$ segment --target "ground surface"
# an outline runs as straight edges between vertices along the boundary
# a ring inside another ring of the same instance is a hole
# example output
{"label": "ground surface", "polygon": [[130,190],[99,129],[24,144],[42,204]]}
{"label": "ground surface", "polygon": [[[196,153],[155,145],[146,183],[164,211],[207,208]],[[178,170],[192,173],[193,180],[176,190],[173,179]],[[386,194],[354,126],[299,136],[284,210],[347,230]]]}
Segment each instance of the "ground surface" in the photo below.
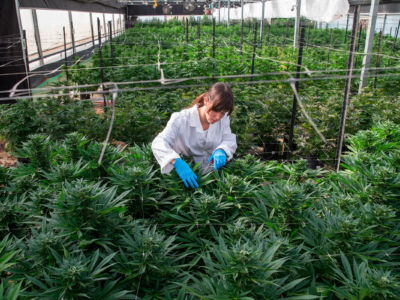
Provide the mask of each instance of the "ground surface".
{"label": "ground surface", "polygon": [[5,142],[4,140],[0,142],[0,166],[7,167],[12,167],[16,165],[17,163],[17,159],[9,153],[8,154],[5,150]]}

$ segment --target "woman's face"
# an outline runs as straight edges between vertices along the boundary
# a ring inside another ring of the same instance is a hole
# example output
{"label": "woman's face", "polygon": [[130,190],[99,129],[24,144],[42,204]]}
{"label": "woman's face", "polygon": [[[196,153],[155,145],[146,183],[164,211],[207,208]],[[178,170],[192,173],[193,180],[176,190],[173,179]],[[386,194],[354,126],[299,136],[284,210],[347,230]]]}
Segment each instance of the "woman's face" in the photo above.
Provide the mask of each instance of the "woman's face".
{"label": "woman's face", "polygon": [[206,110],[206,113],[205,113],[207,121],[209,124],[213,124],[219,121],[223,118],[226,113],[227,112],[216,112],[212,110]]}
{"label": "woman's face", "polygon": [[226,113],[227,112],[217,112],[210,109],[211,105],[207,98],[206,99],[206,107],[205,114],[207,121],[209,124],[213,124],[219,121],[223,118]]}

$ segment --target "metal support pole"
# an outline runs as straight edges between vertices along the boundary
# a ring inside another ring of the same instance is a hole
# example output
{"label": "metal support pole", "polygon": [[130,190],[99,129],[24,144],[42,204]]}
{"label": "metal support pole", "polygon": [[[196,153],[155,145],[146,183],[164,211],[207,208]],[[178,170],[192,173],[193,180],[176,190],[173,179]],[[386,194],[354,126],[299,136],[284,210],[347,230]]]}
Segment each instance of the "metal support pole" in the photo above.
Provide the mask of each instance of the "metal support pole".
{"label": "metal support pole", "polygon": [[200,33],[201,28],[200,30],[200,24],[201,20],[199,17],[198,21],[197,32],[198,38],[200,41],[201,31]]}
{"label": "metal support pole", "polygon": [[212,57],[215,58],[215,18],[213,18],[213,46],[212,53]]}
{"label": "metal support pole", "polygon": [[262,46],[264,32],[264,28],[265,20],[264,21],[265,15],[265,0],[262,0],[262,6],[261,21],[260,34],[260,38],[261,48]]}
{"label": "metal support pole", "polygon": [[115,28],[115,23],[114,12],[112,15],[112,30],[113,28],[112,35],[116,34],[115,33],[115,30],[116,26]]}
{"label": "metal support pole", "polygon": [[342,108],[340,124],[339,134],[337,142],[336,156],[335,161],[335,169],[338,173],[340,166],[341,158],[343,143],[345,128],[346,119],[351,85],[351,79],[353,70],[353,66],[355,47],[355,40],[359,21],[360,5],[357,5],[354,12],[352,31],[349,54],[346,80],[345,85],[344,98]]}
{"label": "metal support pole", "polygon": [[[24,30],[22,31],[23,37],[23,45],[24,57],[26,68],[26,74],[29,75],[30,75],[29,58],[26,34],[26,30]],[[32,92],[31,88],[30,77],[26,77],[27,85],[28,89],[29,93],[28,91],[29,96],[32,96]]]}
{"label": "metal support pole", "polygon": [[[289,145],[288,159],[290,159],[291,154],[293,150],[293,146],[294,128],[295,121],[297,109],[297,102],[296,95],[294,95],[293,100],[292,107],[292,111],[290,127],[289,138]],[[305,27],[301,25],[300,42],[298,56],[297,66],[296,71],[296,79],[300,79],[301,73],[301,69],[304,43]],[[296,80],[295,86],[297,93],[299,89],[299,81]]]}
{"label": "metal support pole", "polygon": [[346,43],[347,39],[347,34],[349,22],[349,16],[351,15],[347,14],[346,28],[345,32],[344,43]]}
{"label": "metal support pole", "polygon": [[[99,57],[100,61],[99,63],[100,67],[101,83],[103,95],[104,105],[105,108],[107,105],[106,99],[104,91],[104,80],[103,65],[102,48],[101,33],[101,29],[100,20],[101,19],[97,18],[98,35],[99,51]],[[103,15],[104,17],[104,14]]]}
{"label": "metal support pole", "polygon": [[332,45],[333,29],[330,29],[330,40],[328,52],[328,66],[330,63],[330,57]]}
{"label": "metal support pole", "polygon": [[110,50],[111,64],[113,70],[114,62],[113,52],[112,35],[112,23],[110,20],[108,24],[109,26],[109,34],[110,46]]}
{"label": "metal support pole", "polygon": [[396,30],[394,43],[393,44],[393,52],[395,49],[397,40],[400,28],[400,19]]}
{"label": "metal support pole", "polygon": [[64,46],[64,52],[65,68],[67,82],[69,79],[68,66],[67,51],[66,40],[66,36],[65,27],[63,27]]}
{"label": "metal support pole", "polygon": [[37,16],[36,9],[32,9],[32,18],[34,26],[34,33],[36,45],[40,60],[40,66],[43,66],[44,64],[43,53],[41,43],[40,31],[39,29]]}
{"label": "metal support pole", "polygon": [[289,27],[289,19],[286,23],[286,30],[284,40],[284,46],[286,46],[287,39]]}
{"label": "metal support pole", "polygon": [[90,12],[90,22],[91,30],[92,42],[94,48],[95,46],[94,32],[93,23],[93,19],[92,12]]}
{"label": "metal support pole", "polygon": [[387,18],[387,14],[384,14],[384,16],[382,28],[382,33],[384,36],[385,32]]}
{"label": "metal support pole", "polygon": [[105,13],[103,13],[103,20],[104,36],[104,42],[107,38],[107,25],[105,15]]}
{"label": "metal support pole", "polygon": [[242,56],[243,37],[244,18],[244,0],[241,0],[241,30],[240,47],[240,56]]}
{"label": "metal support pole", "polygon": [[73,24],[72,13],[71,11],[70,11],[68,11],[70,27],[71,38],[72,44],[73,54],[73,58],[74,58],[76,53],[75,48],[74,30]]}
{"label": "metal support pole", "polygon": [[374,36],[376,25],[377,14],[379,5],[379,0],[372,0],[370,6],[369,20],[368,24],[366,40],[364,51],[364,54],[360,79],[360,83],[359,87],[358,94],[361,94],[363,88],[367,86],[368,78],[368,69],[369,69],[371,53],[373,45]]}
{"label": "metal support pole", "polygon": [[229,28],[230,24],[230,0],[228,0],[228,14],[227,25]]}
{"label": "metal support pole", "polygon": [[185,33],[186,41],[188,44],[189,39],[188,38],[188,18],[185,18]]}
{"label": "metal support pole", "polygon": [[309,22],[308,25],[307,35],[306,44],[306,51],[307,51],[309,43],[309,39],[310,33],[311,22]]}
{"label": "metal support pole", "polygon": [[378,73],[378,69],[380,66],[380,48],[382,35],[382,31],[380,31],[379,34],[379,36],[377,48],[376,67],[375,74],[374,85],[374,89],[376,89]]}
{"label": "metal support pole", "polygon": [[218,0],[218,21],[220,24],[221,20],[221,0]]}
{"label": "metal support pole", "polygon": [[296,0],[296,15],[295,22],[294,39],[294,43],[293,47],[296,48],[298,47],[298,40],[299,32],[300,22],[301,4],[301,0]]}
{"label": "metal support pole", "polygon": [[[359,48],[361,41],[362,28],[362,24],[359,24],[358,39],[357,37],[356,46],[355,52],[357,53],[359,52]],[[358,62],[358,56],[356,56],[354,61],[354,65],[357,66]]]}
{"label": "metal support pole", "polygon": [[[255,22],[254,36],[253,53],[251,69],[251,73],[252,75],[254,74],[255,58],[256,53],[257,39],[257,32],[258,22]],[[253,77],[251,77],[251,81],[253,81]]]}

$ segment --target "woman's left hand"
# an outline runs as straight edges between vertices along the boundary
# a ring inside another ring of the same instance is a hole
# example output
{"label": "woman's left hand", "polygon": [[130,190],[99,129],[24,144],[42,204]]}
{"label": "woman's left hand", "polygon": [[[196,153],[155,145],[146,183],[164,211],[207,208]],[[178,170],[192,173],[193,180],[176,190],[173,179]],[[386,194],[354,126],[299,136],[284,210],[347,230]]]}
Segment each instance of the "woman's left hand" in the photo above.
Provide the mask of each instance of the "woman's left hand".
{"label": "woman's left hand", "polygon": [[214,169],[217,170],[221,168],[226,165],[227,159],[227,157],[225,151],[221,149],[216,149],[211,156],[208,162],[211,163],[213,160],[214,165]]}

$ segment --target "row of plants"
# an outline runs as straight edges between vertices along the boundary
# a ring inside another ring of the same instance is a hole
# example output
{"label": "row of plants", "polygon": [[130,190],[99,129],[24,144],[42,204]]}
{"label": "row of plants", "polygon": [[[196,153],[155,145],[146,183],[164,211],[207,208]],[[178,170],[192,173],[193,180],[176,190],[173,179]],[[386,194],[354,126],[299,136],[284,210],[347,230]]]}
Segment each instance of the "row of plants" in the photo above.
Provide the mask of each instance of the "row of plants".
{"label": "row of plants", "polygon": [[200,299],[394,299],[400,298],[399,261],[400,133],[400,125],[388,122],[378,124],[369,131],[361,131],[349,139],[349,151],[344,158],[343,170],[339,173],[308,169],[304,160],[293,163],[263,162],[251,155],[236,159],[221,170],[202,175],[192,166],[198,174],[200,189],[186,190],[175,172],[162,176],[148,144],[123,148],[107,146],[102,164],[97,162],[103,145],[77,133],[67,134],[65,138],[57,141],[40,134],[31,135],[15,153],[24,162],[11,169],[0,168],[0,267],[2,271],[0,297],[6,299]]}
{"label": "row of plants", "polygon": [[[165,125],[171,113],[182,109],[217,80],[231,82],[237,104],[232,119],[232,127],[238,138],[238,156],[260,149],[264,158],[283,158],[287,155],[289,130],[293,97],[293,92],[286,80],[296,71],[297,53],[290,45],[282,46],[286,32],[286,20],[276,21],[269,26],[270,38],[268,46],[258,47],[254,73],[271,75],[253,77],[255,81],[267,81],[251,85],[247,84],[251,78],[218,78],[214,76],[249,74],[251,69],[253,29],[251,22],[245,25],[245,42],[240,56],[240,23],[228,27],[217,25],[215,59],[212,53],[212,22],[208,18],[201,21],[201,34],[198,40],[194,19],[190,27],[191,39],[186,43],[183,24],[176,21],[164,23],[156,22],[140,23],[113,41],[113,54],[111,60],[110,45],[106,44],[102,50],[105,81],[124,82],[118,96],[116,125],[113,130],[113,138],[128,143],[149,143]],[[329,64],[327,63],[328,49],[309,45],[305,50],[302,64],[315,74],[301,74],[306,81],[300,82],[299,93],[305,109],[328,142],[323,142],[301,111],[297,113],[295,125],[295,145],[294,154],[300,157],[312,157],[329,162],[334,156],[340,121],[344,89],[343,76],[347,67],[347,45],[337,44],[337,51],[331,51]],[[96,140],[103,140],[109,125],[111,111],[97,117],[91,110],[90,104],[59,96],[56,89],[54,99],[40,98],[31,103],[24,102],[12,107],[1,107],[0,133],[13,145],[24,141],[29,133],[42,133],[61,138],[68,132],[76,131]],[[369,129],[375,121],[388,120],[398,122],[399,94],[395,79],[397,75],[396,69],[379,73],[376,90],[369,86],[360,96],[351,95],[346,132],[352,134],[361,129]],[[67,94],[71,92],[94,92],[101,83],[99,55],[97,51],[89,61],[78,63],[69,69],[70,80],[61,79],[56,85],[69,88],[61,91]],[[157,82],[128,84],[132,81],[159,80],[162,74],[157,65],[158,53],[165,79],[204,77],[180,82],[175,86],[162,86]],[[329,42],[329,31],[324,29],[314,29],[311,25],[310,42],[324,46]],[[385,56],[381,58],[381,66],[398,66],[397,55],[382,49]],[[334,30],[339,40],[344,38],[345,30]],[[353,92],[357,91],[358,80],[353,78]],[[77,85],[89,84],[89,87],[73,88]],[[263,43],[267,43],[267,28]],[[194,84],[200,87],[185,86]]]}

